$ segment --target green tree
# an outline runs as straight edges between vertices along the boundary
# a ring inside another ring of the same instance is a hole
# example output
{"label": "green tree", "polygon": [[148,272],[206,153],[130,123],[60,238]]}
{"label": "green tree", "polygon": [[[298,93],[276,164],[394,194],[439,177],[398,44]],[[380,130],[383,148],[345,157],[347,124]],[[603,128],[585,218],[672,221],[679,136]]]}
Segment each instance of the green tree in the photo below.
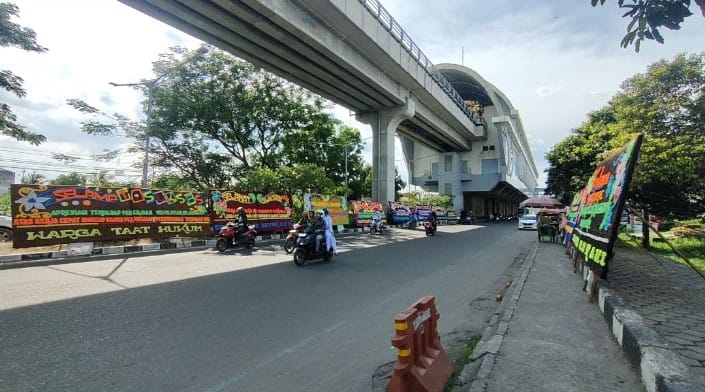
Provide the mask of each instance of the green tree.
{"label": "green tree", "polygon": [[705,85],[705,53],[694,55],[679,54],[671,61],[662,60],[649,66],[647,73],[634,76],[623,83],[621,90],[611,101],[615,111],[615,125],[620,129],[620,136],[612,145],[624,144],[629,137],[641,131],[647,135],[642,146],[638,169],[634,176],[630,193],[635,204],[654,214],[682,218],[692,217],[705,212],[705,167],[701,164],[705,159]]}
{"label": "green tree", "polygon": [[[11,16],[19,16],[19,9],[14,3],[0,3],[0,46],[5,47],[12,46],[28,51],[42,53],[48,50],[40,45],[36,42],[36,34],[32,29],[20,26],[10,20]],[[38,145],[46,141],[46,136],[28,131],[21,125],[17,122],[17,118],[8,104],[0,101],[0,133],[11,137],[21,141],[26,141],[34,145]],[[26,92],[22,86],[24,80],[19,76],[6,69],[0,69],[0,87],[20,98],[26,97]]]}
{"label": "green tree", "polygon": [[[329,106],[321,99],[276,77],[220,51],[213,50],[183,59],[185,51],[181,48],[174,48],[154,64],[155,74],[167,75],[151,87],[151,112],[149,128],[143,123],[133,122],[118,114],[108,115],[80,100],[69,100],[69,105],[93,117],[81,125],[85,133],[97,135],[123,134],[134,141],[131,152],[143,148],[145,134],[151,137],[150,166],[160,168],[168,175],[158,179],[157,184],[179,183],[200,189],[233,187],[237,189],[267,192],[276,189],[293,194],[309,187],[323,187],[320,192],[345,194],[345,165],[347,160],[348,188],[353,194],[363,180],[362,144],[359,131],[343,125],[328,113]],[[284,178],[285,167],[316,175],[305,184]],[[328,180],[324,181],[302,164],[320,168]]]}
{"label": "green tree", "polygon": [[[187,178],[181,176],[175,173],[166,172],[159,175],[151,181],[151,186],[157,189],[184,190],[196,191],[201,192],[207,190],[202,185]],[[131,187],[137,184],[130,184]]]}
{"label": "green tree", "polygon": [[[621,42],[621,46],[625,48],[634,43],[635,51],[638,52],[641,43],[644,39],[655,40],[660,43],[664,43],[664,39],[658,29],[664,27],[673,30],[679,30],[681,24],[685,18],[693,14],[690,10],[691,0],[633,0],[629,3],[625,4],[625,0],[618,0],[617,3],[620,8],[627,10],[622,16],[631,19],[627,28],[627,32]],[[693,1],[700,9],[701,13],[705,16],[705,0],[695,0]],[[603,5],[607,0],[590,0],[593,7],[598,4]]]}
{"label": "green tree", "polygon": [[51,181],[51,184],[56,185],[75,185],[77,186],[86,184],[86,177],[76,172],[73,172],[69,174],[64,174],[58,175],[55,179]]}
{"label": "green tree", "polygon": [[22,184],[43,184],[47,182],[46,177],[42,174],[35,171],[27,172],[28,171],[23,171],[19,182]]}
{"label": "green tree", "polygon": [[596,165],[605,158],[612,149],[612,142],[618,132],[615,128],[614,109],[609,106],[588,114],[588,120],[578,128],[571,131],[571,135],[554,146],[545,156],[550,166],[546,169],[547,175],[547,182],[546,193],[553,195],[566,206],[572,202],[573,195],[587,183]]}
{"label": "green tree", "polygon": [[[234,179],[255,189],[262,191],[278,188],[285,181],[280,168],[311,164],[321,166],[334,185],[325,192],[344,194],[345,166],[347,160],[348,185],[359,183],[362,165],[360,137],[359,131],[343,125],[326,111],[329,107],[323,100],[250,64],[244,63],[225,53],[214,50],[185,63],[180,62],[177,56],[166,55],[166,59],[155,66],[157,73],[164,69],[174,69],[171,75],[153,95],[153,119],[149,134],[159,140],[154,154],[156,165],[176,168],[193,167],[192,173],[184,173],[193,178],[202,178],[217,173],[209,183],[214,185],[216,178],[226,179],[229,184]],[[211,158],[206,162],[198,160],[199,156]],[[320,184],[320,178],[316,177],[312,182]]]}
{"label": "green tree", "polygon": [[9,216],[11,211],[11,200],[10,193],[3,193],[5,194],[0,194],[0,215],[4,215]]}
{"label": "green tree", "polygon": [[86,181],[86,186],[104,187],[111,186],[115,184],[115,177],[104,170],[100,171],[87,176]]}
{"label": "green tree", "polygon": [[[135,152],[144,153],[146,127],[144,123],[139,121],[134,121],[123,115],[118,113],[109,114],[101,110],[90,105],[84,101],[79,99],[67,99],[67,104],[82,113],[86,114],[89,118],[81,123],[81,131],[87,135],[98,136],[123,136],[132,142],[127,148],[122,147],[112,150],[104,149],[102,153],[90,155],[92,159],[98,161],[109,161],[114,159],[120,155],[123,151],[134,153]],[[59,154],[55,154],[53,158],[66,163],[72,162],[75,158],[67,155]],[[141,163],[135,162],[132,166],[136,168],[141,167]]]}
{"label": "green tree", "polygon": [[222,173],[230,177],[242,177],[251,168],[262,166],[274,169],[280,165],[283,134],[301,129],[314,109],[308,103],[310,94],[250,64],[240,61],[224,52],[213,50],[186,63],[179,61],[179,48],[155,64],[155,72],[162,73],[169,68],[173,70],[153,92],[152,123],[148,134],[158,140],[156,154],[158,163],[178,167],[194,162],[198,158],[177,149],[180,144],[197,145],[202,156],[205,151],[213,151],[212,145],[217,146],[219,151],[230,159],[229,173]]}
{"label": "green tree", "polygon": [[649,66],[645,74],[636,75],[625,81],[608,106],[590,115],[589,120],[545,155],[549,163],[547,192],[559,196],[562,202],[568,202],[574,193],[584,186],[597,163],[606,157],[610,150],[622,146],[637,133],[645,134],[637,169],[632,180],[629,199],[636,207],[644,208],[650,213],[665,217],[688,218],[705,212],[705,168],[701,163],[705,158],[705,68],[705,54],[691,55],[677,55],[672,61],[662,60]]}

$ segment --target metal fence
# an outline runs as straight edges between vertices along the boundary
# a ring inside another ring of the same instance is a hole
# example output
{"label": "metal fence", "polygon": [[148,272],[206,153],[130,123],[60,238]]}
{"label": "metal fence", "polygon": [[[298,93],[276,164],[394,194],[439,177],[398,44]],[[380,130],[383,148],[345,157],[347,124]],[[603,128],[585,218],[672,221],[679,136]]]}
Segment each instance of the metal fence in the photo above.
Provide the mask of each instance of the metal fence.
{"label": "metal fence", "polygon": [[444,76],[439,72],[432,69],[432,63],[410,37],[382,5],[376,0],[359,0],[365,7],[385,28],[424,69],[451,99],[462,112],[476,125],[485,125],[484,119],[472,112],[458,92],[452,86]]}

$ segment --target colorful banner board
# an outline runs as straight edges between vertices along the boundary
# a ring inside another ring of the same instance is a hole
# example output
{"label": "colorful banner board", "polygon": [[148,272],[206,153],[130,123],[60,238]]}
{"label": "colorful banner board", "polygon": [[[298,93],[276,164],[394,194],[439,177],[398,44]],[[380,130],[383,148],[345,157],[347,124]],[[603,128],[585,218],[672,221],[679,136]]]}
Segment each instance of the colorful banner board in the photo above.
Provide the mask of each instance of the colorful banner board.
{"label": "colorful banner board", "polygon": [[601,278],[605,278],[607,273],[607,266],[612,257],[612,249],[617,237],[620,222],[629,187],[641,144],[643,139],[643,135],[639,135],[597,166],[586,187],[581,190],[574,200],[568,213],[568,217],[573,224],[571,236],[572,244],[595,274]]}
{"label": "colorful banner board", "polygon": [[229,221],[236,221],[238,217],[237,208],[243,207],[247,216],[248,224],[254,224],[258,233],[289,230],[292,226],[292,217],[291,204],[288,196],[279,194],[258,194],[252,193],[248,194],[225,190],[210,190],[211,218],[216,232]]}
{"label": "colorful banner board", "polygon": [[432,209],[436,212],[437,220],[446,222],[447,223],[456,223],[459,218],[456,212],[452,210],[448,210],[442,207],[438,206],[417,205],[412,208],[404,204],[396,202],[389,202],[389,206],[392,213],[392,219],[394,224],[408,222],[412,214],[413,214],[417,222],[427,221]]}
{"label": "colorful banner board", "polygon": [[376,201],[368,201],[362,200],[358,201],[350,201],[355,227],[369,227],[373,218],[377,212],[381,213],[384,220],[384,210],[381,203]]}
{"label": "colorful banner board", "polygon": [[318,210],[326,207],[332,219],[334,225],[347,225],[349,222],[347,203],[344,197],[340,196],[322,195],[318,194],[306,193],[304,196],[304,210]]}
{"label": "colorful banner board", "polygon": [[564,234],[566,243],[571,243],[578,215],[583,201],[586,190],[584,187],[580,192],[576,193],[566,213],[567,223],[564,227]]}
{"label": "colorful banner board", "polygon": [[399,224],[409,222],[411,214],[411,208],[404,204],[398,202],[394,202],[390,201],[389,204],[389,208],[391,212],[392,220],[392,224]]}
{"label": "colorful banner board", "polygon": [[163,238],[177,236],[200,236],[213,234],[204,195],[186,191],[171,191],[154,189],[128,188],[31,185],[13,184],[11,190],[13,229],[13,247],[18,248],[78,242],[129,240],[137,238]]}

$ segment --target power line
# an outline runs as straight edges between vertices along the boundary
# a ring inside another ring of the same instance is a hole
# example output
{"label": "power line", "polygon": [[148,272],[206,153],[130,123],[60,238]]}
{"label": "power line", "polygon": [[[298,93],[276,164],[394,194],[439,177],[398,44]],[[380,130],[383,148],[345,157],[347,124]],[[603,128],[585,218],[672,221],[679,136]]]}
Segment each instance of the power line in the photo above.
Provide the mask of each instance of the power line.
{"label": "power line", "polygon": [[[34,168],[18,166],[4,165],[2,167],[6,168],[18,170],[45,171],[63,173],[69,173],[69,174],[73,173],[90,175],[94,175],[101,174],[101,172],[105,172],[104,170],[92,171],[87,171],[79,172],[75,170],[56,169],[48,168]],[[121,175],[115,175],[118,176],[130,177],[134,176],[138,177],[142,174],[136,173],[125,173]]]}
{"label": "power line", "polygon": [[74,164],[62,163],[50,162],[9,157],[10,158],[1,158],[0,163],[5,162],[12,164],[20,164],[40,166],[47,167],[60,167],[68,169],[87,170],[114,171],[125,170],[130,170],[128,169],[112,168],[108,167],[96,166],[91,166]]}
{"label": "power line", "polygon": [[[79,160],[95,160],[95,156],[90,156],[74,154],[60,153],[53,153],[48,151],[19,149],[16,149],[4,147],[0,147],[0,151],[11,152],[9,153],[28,154],[44,156],[49,156],[53,158],[56,155],[62,155]],[[127,152],[127,148],[123,148],[118,151],[126,153],[124,154],[132,154]],[[92,155],[101,155],[99,153]]]}

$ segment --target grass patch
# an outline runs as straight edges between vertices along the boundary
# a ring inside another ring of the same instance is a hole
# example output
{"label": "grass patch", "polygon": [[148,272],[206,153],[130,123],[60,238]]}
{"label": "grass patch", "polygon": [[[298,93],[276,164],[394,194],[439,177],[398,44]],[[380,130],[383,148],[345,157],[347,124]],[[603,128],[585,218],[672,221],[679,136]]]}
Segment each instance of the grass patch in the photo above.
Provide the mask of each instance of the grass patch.
{"label": "grass patch", "polygon": [[[672,237],[667,240],[697,268],[701,271],[705,272],[705,240],[698,238],[684,238]],[[667,243],[663,242],[655,234],[651,233],[650,237],[650,252],[664,256],[670,260],[684,265],[688,265]],[[634,237],[624,233],[619,233],[619,239],[627,246],[633,248],[641,248],[641,238]]]}
{"label": "grass patch", "polygon": [[481,338],[481,335],[474,335],[466,339],[460,358],[454,361],[454,365],[453,372],[450,377],[448,382],[442,392],[451,392],[452,388],[456,385],[456,382],[462,370],[467,364],[471,362],[470,357],[478,343]]}

